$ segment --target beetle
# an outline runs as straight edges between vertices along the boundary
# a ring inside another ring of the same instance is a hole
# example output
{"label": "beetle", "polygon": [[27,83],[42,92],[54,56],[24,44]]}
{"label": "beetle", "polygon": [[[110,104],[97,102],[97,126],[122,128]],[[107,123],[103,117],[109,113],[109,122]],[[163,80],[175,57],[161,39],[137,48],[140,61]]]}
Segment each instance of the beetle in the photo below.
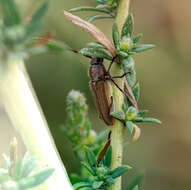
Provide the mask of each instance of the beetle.
{"label": "beetle", "polygon": [[113,110],[113,98],[110,91],[109,81],[112,81],[122,93],[124,93],[123,91],[117,84],[113,79],[116,78],[120,78],[124,77],[124,76],[129,73],[124,73],[124,74],[120,76],[116,76],[112,77],[110,74],[110,70],[113,63],[115,59],[115,57],[114,57],[109,66],[107,70],[103,64],[103,58],[92,58],[90,63],[91,65],[89,71],[89,75],[91,80],[90,82],[90,86],[94,101],[99,114],[99,116],[106,124],[111,126],[112,125],[114,124],[114,119],[110,114]]}

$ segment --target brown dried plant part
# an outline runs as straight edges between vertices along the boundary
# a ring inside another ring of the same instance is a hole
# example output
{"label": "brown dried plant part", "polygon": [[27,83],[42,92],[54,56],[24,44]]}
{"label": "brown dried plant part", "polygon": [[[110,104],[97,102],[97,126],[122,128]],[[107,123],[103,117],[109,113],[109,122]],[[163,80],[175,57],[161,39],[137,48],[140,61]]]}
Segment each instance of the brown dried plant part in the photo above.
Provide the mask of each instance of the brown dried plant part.
{"label": "brown dried plant part", "polygon": [[114,57],[116,56],[116,52],[114,47],[112,43],[110,41],[104,34],[104,33],[100,31],[97,27],[92,24],[85,21],[80,18],[79,17],[72,14],[64,10],[62,11],[66,18],[74,24],[77,25],[82,28],[86,31],[91,34],[94,39],[100,43],[105,46],[112,56]]}
{"label": "brown dried plant part", "polygon": [[138,110],[138,106],[134,96],[131,88],[127,82],[128,81],[124,80],[124,89],[125,93],[127,96],[129,100],[136,109]]}

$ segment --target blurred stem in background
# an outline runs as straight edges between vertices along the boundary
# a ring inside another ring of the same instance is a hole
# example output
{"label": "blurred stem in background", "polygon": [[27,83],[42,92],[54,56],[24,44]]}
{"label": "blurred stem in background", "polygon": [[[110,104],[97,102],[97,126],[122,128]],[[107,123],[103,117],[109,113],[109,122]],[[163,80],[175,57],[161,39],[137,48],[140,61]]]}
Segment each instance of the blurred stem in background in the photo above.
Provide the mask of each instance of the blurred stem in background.
{"label": "blurred stem in background", "polygon": [[39,187],[39,189],[61,189],[66,186],[68,190],[72,189],[64,167],[61,161],[48,128],[47,123],[44,117],[41,109],[36,97],[29,78],[24,66],[24,63],[22,59],[9,59],[5,62],[0,62],[1,67],[6,63],[6,70],[1,73],[0,80],[0,94],[1,100],[4,105],[5,109],[8,114],[11,121],[14,127],[18,132],[22,138],[25,145],[30,154],[37,156],[40,162],[40,168],[44,166],[51,167],[55,169],[55,173],[51,177],[46,183]]}
{"label": "blurred stem in background", "polygon": [[22,138],[25,145],[29,153],[36,156],[40,162],[37,169],[44,167],[54,168],[55,172],[47,182],[38,188],[45,190],[46,189],[55,189],[60,190],[64,188],[68,190],[72,189],[71,185],[64,167],[61,161],[48,128],[48,126],[39,104],[24,65],[24,59],[33,53],[41,53],[44,49],[39,46],[30,45],[31,43],[30,39],[34,32],[38,31],[41,25],[41,19],[44,15],[48,6],[48,1],[45,1],[32,15],[26,24],[21,17],[20,12],[15,4],[15,0],[1,0],[0,3],[3,16],[0,21],[0,97],[6,111],[14,127],[18,132]]}
{"label": "blurred stem in background", "polygon": [[[112,153],[112,161],[111,168],[114,169],[122,165],[123,145],[123,136],[125,128],[124,127],[123,123],[119,122],[121,121],[116,120],[114,125],[112,127],[111,139]],[[121,33],[122,27],[128,15],[130,0],[120,0],[117,13],[116,22],[118,26],[119,32],[120,33]],[[115,110],[120,110],[122,107],[123,102],[124,104],[124,99],[123,95],[115,85],[113,85],[113,94],[114,104]],[[121,190],[121,177],[119,177],[115,180],[115,184],[113,186],[112,184],[110,190]],[[118,76],[122,74],[122,70],[121,70],[119,65],[115,64],[114,66],[113,64],[113,76]],[[116,81],[120,88],[123,89],[123,84],[124,84],[123,80],[119,79],[117,80]]]}

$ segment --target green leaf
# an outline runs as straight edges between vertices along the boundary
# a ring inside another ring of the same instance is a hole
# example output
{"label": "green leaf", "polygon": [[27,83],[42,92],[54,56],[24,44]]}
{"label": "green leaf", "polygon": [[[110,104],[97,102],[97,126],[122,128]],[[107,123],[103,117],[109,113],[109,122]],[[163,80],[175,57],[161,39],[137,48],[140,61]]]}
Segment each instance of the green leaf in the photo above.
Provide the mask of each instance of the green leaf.
{"label": "green leaf", "polygon": [[82,179],[78,174],[72,173],[69,175],[71,183],[73,184],[78,183],[82,181]]}
{"label": "green leaf", "polygon": [[88,171],[89,171],[90,174],[95,175],[95,173],[85,162],[81,162],[81,165]]}
{"label": "green leaf", "polygon": [[95,189],[97,189],[101,187],[104,182],[102,181],[95,181],[94,183],[93,181],[92,187]]}
{"label": "green leaf", "polygon": [[122,57],[125,58],[128,56],[128,53],[125,52],[120,50],[121,51],[117,51],[117,54]]}
{"label": "green leaf", "polygon": [[131,37],[133,30],[133,15],[131,14],[130,13],[127,17],[125,22],[122,28],[121,37],[122,40],[124,37]]}
{"label": "green leaf", "polygon": [[137,185],[131,190],[139,190],[138,185]]}
{"label": "green leaf", "polygon": [[133,168],[127,165],[122,165],[124,166],[121,166],[113,170],[111,173],[112,178],[116,178],[120,176],[131,169]]}
{"label": "green leaf", "polygon": [[97,166],[98,163],[97,162],[96,157],[92,151],[87,147],[86,146],[85,151],[86,158],[90,166],[93,167]]}
{"label": "green leaf", "polygon": [[130,50],[131,51],[137,53],[141,52],[146,51],[155,47],[154,45],[150,44],[140,44],[142,45],[137,45]]}
{"label": "green leaf", "polygon": [[46,46],[48,50],[54,52],[52,51],[56,52],[60,52],[68,50],[70,50],[70,47],[64,43],[59,41],[54,40],[50,40],[44,44],[45,48]]}
{"label": "green leaf", "polygon": [[46,169],[45,169],[29,177],[24,178],[19,181],[19,187],[21,188],[18,188],[23,190],[24,189],[31,188],[37,186],[41,184],[51,176],[54,171],[54,169],[50,168]]}
{"label": "green leaf", "polygon": [[22,160],[20,159],[18,159],[15,164],[13,170],[13,177],[12,175],[13,179],[13,180],[17,181],[21,178],[22,166]]}
{"label": "green leaf", "polygon": [[120,41],[119,37],[119,33],[117,25],[118,24],[114,22],[112,26],[112,34],[113,40],[115,47],[117,50],[117,52],[120,48],[120,44],[119,41]]}
{"label": "green leaf", "polygon": [[143,122],[143,117],[137,117],[133,120],[136,122]]}
{"label": "green leaf", "polygon": [[11,162],[10,157],[9,157],[5,154],[2,155],[5,161],[7,169],[9,170],[11,166]]}
{"label": "green leaf", "polygon": [[99,12],[109,14],[110,12],[106,10],[102,9],[99,9],[94,7],[84,6],[80,6],[82,7],[73,8],[68,11],[72,12],[87,11]]}
{"label": "green leaf", "polygon": [[109,175],[106,179],[106,182],[109,184],[114,184],[115,183],[114,179],[110,176]]}
{"label": "green leaf", "polygon": [[93,15],[88,17],[84,20],[87,22],[91,22],[95,20],[109,18],[113,18],[113,16],[109,15]]}
{"label": "green leaf", "polygon": [[125,120],[125,115],[123,110],[119,110],[109,113],[114,117],[120,120]]}
{"label": "green leaf", "polygon": [[1,0],[0,2],[2,5],[2,7],[4,15],[4,23],[6,26],[10,26],[17,25],[21,23],[21,18],[18,10],[14,2],[14,0]]}
{"label": "green leaf", "polygon": [[33,14],[31,19],[29,23],[27,23],[26,27],[27,35],[26,35],[27,37],[31,35],[31,34],[35,32],[40,28],[41,24],[41,19],[44,15],[48,7],[48,0],[43,0],[45,1],[39,9]]}
{"label": "green leaf", "polygon": [[133,88],[133,92],[136,102],[138,102],[140,95],[140,86],[138,82],[137,82],[135,86]]}
{"label": "green leaf", "polygon": [[144,34],[140,33],[138,34],[134,37],[133,38],[133,43],[135,44],[141,40],[143,36],[143,35]]}
{"label": "green leaf", "polygon": [[32,15],[32,19],[30,21],[31,24],[39,22],[44,15],[47,10],[48,6],[48,0],[43,0],[45,1],[39,9]]}
{"label": "green leaf", "polygon": [[127,121],[126,120],[125,125],[131,134],[133,133],[134,127],[133,128],[134,125],[132,121]]}
{"label": "green leaf", "polygon": [[84,48],[82,49],[78,52],[82,54],[82,55],[94,57],[107,59],[108,60],[112,60],[112,57],[103,50],[102,49],[88,48]]}
{"label": "green leaf", "polygon": [[107,49],[106,47],[98,42],[91,42],[87,44],[88,46],[94,48]]}
{"label": "green leaf", "polygon": [[25,153],[22,164],[21,178],[26,177],[29,175],[36,166],[37,165],[37,161],[36,157],[30,157],[29,153],[27,153],[29,152]]}
{"label": "green leaf", "polygon": [[137,116],[141,117],[148,113],[149,110],[139,110],[137,114]]}
{"label": "green leaf", "polygon": [[91,187],[91,184],[87,182],[79,182],[81,183],[77,183],[73,185],[74,189],[75,190],[82,189],[80,188],[87,187]]}
{"label": "green leaf", "polygon": [[150,117],[146,118],[143,118],[143,122],[152,123],[161,124],[161,121],[157,119],[153,118],[148,118]]}
{"label": "green leaf", "polygon": [[131,88],[132,87],[133,87],[136,81],[136,73],[134,67],[134,61],[132,57],[128,56],[129,57],[123,58],[121,60],[121,64],[120,66],[123,71],[128,73],[125,77],[127,81]]}
{"label": "green leaf", "polygon": [[106,153],[105,158],[105,167],[106,165],[109,169],[111,165],[112,155],[112,148],[113,147],[109,146]]}

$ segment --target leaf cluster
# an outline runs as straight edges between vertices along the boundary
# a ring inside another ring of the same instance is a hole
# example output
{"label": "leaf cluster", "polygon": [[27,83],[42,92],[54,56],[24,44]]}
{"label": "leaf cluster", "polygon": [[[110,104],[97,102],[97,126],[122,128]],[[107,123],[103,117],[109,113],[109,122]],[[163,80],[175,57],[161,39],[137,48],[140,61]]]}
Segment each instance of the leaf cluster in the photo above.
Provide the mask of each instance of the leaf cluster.
{"label": "leaf cluster", "polygon": [[79,182],[73,185],[75,190],[81,189],[79,190],[106,190],[110,185],[115,183],[114,179],[120,176],[131,169],[131,167],[127,165],[119,166],[121,167],[116,168],[113,170],[110,169],[111,163],[112,149],[110,145],[105,155],[102,160],[98,163],[97,159],[96,161],[96,156],[91,149],[86,147],[85,151],[85,155],[86,161],[84,162],[82,162],[82,166],[87,170],[89,174],[88,177],[84,178],[83,181],[84,182]]}
{"label": "leaf cluster", "polygon": [[[41,20],[45,13],[47,9],[48,5],[48,0],[44,0],[44,2],[41,6],[41,7],[36,10],[27,23],[22,19],[18,9],[14,1],[15,0],[0,0],[0,4],[3,15],[2,19],[0,21],[0,47],[2,51],[2,52],[7,53],[7,51],[9,55],[19,56],[20,57],[24,57],[28,56],[29,53],[33,53],[28,45],[28,41],[31,36],[40,29],[42,24]],[[42,51],[39,47],[36,51],[38,53]]]}
{"label": "leaf cluster", "polygon": [[0,168],[0,188],[6,190],[11,190],[9,189],[16,190],[24,190],[35,187],[43,183],[51,176],[54,171],[54,169],[50,168],[42,169],[41,171],[35,172],[34,171],[37,165],[37,158],[33,156],[30,156],[27,152],[22,159],[20,158],[17,159],[16,150],[17,149],[16,144],[17,144],[16,139],[14,139],[10,147],[9,154],[11,155],[7,156],[4,153],[3,156],[6,162],[6,168]]}
{"label": "leaf cluster", "polygon": [[75,8],[70,9],[70,12],[75,12],[86,11],[95,12],[99,14],[89,16],[85,19],[87,22],[91,22],[95,20],[109,18],[115,18],[116,14],[116,10],[119,2],[118,0],[93,0],[97,5],[96,7],[88,6],[82,6]]}

